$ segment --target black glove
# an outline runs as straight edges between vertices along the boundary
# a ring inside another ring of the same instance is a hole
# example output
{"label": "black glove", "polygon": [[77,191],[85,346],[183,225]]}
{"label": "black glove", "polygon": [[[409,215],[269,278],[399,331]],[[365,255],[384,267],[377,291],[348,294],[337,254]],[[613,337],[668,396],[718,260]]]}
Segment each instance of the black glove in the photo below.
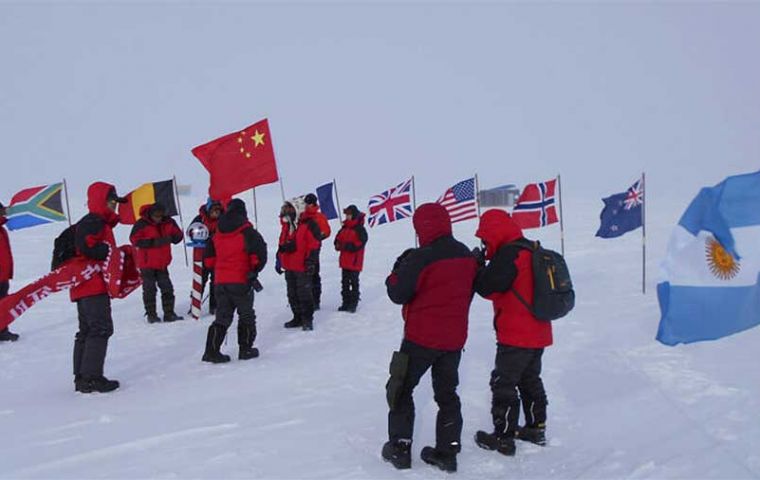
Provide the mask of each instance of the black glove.
{"label": "black glove", "polygon": [[409,249],[405,250],[396,260],[393,266],[392,271],[395,272],[397,271],[400,265],[404,260],[408,256],[416,250],[412,248]]}
{"label": "black glove", "polygon": [[263,289],[263,286],[257,278],[253,280],[252,285],[253,290],[258,293],[259,291],[260,293]]}
{"label": "black glove", "polygon": [[481,249],[478,247],[476,247],[472,249],[472,253],[479,267],[484,267],[486,262],[485,257],[485,252]]}
{"label": "black glove", "polygon": [[310,276],[314,275],[316,271],[316,264],[312,261],[307,260],[305,265],[306,269],[306,273]]}
{"label": "black glove", "polygon": [[283,271],[281,265],[280,259],[279,256],[276,256],[275,263],[275,270],[278,275],[282,275]]}

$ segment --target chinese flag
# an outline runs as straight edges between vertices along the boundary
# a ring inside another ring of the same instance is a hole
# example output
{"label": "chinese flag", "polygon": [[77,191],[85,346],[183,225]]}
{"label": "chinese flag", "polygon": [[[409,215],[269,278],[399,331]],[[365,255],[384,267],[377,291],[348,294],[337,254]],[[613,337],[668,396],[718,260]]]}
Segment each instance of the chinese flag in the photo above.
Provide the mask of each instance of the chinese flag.
{"label": "chinese flag", "polygon": [[272,183],[278,181],[278,176],[268,121],[264,119],[238,132],[232,133],[192,149],[192,153],[197,157],[210,174],[209,194],[211,198],[220,200],[228,198],[236,194],[260,185]]}

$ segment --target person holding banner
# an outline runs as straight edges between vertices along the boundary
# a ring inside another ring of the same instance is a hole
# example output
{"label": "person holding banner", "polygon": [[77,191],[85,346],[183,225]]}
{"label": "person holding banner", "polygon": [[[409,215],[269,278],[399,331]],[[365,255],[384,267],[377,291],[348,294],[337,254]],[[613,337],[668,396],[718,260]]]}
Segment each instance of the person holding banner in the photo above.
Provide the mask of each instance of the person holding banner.
{"label": "person holding banner", "polygon": [[359,275],[363,268],[364,252],[368,237],[364,223],[365,215],[354,205],[350,205],[344,210],[345,220],[341,229],[336,236],[334,243],[336,251],[340,252],[339,263],[342,273],[342,304],[338,310],[355,314],[360,297],[359,284]]}
{"label": "person holding banner", "polygon": [[[8,233],[4,226],[7,221],[6,214],[6,207],[0,202],[0,298],[7,296],[9,289],[9,285],[10,281],[13,277],[13,258]],[[0,342],[10,341],[14,342],[19,339],[19,335],[11,332],[7,327],[0,331]]]}
{"label": "person holding banner", "polygon": [[162,321],[157,314],[156,296],[157,292],[156,287],[160,288],[164,322],[171,322],[184,319],[175,313],[175,298],[173,286],[169,274],[168,267],[172,260],[171,245],[180,243],[183,238],[183,233],[175,220],[167,215],[166,209],[160,202],[150,205],[144,205],[140,210],[140,219],[134,224],[130,236],[130,241],[137,249],[136,260],[137,266],[140,270],[143,283],[143,302],[148,323],[154,323]]}
{"label": "person holding banner", "polygon": [[[94,269],[89,273],[89,279],[70,289],[70,300],[77,304],[79,323],[79,329],[75,337],[73,353],[73,371],[75,378],[75,390],[82,393],[109,392],[117,389],[120,385],[118,381],[110,380],[103,375],[104,364],[109,340],[114,331],[111,310],[111,301],[102,270]],[[110,249],[115,247],[113,229],[119,222],[119,217],[116,213],[117,203],[124,203],[125,199],[118,196],[114,186],[103,182],[95,182],[89,186],[87,193],[89,213],[77,223],[74,238],[76,257],[101,262],[107,259]]]}

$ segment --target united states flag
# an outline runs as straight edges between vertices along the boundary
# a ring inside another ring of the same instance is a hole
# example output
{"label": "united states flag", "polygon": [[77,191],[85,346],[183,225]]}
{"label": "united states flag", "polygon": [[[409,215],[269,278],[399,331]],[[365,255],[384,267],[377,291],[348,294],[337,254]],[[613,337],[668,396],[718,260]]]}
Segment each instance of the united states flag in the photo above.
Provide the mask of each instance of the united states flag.
{"label": "united states flag", "polygon": [[411,178],[406,181],[392,188],[370,198],[368,208],[369,212],[368,221],[368,225],[372,227],[383,224],[393,222],[400,219],[411,217],[414,212],[411,200],[411,190],[413,179]]}
{"label": "united states flag", "polygon": [[475,177],[459,182],[450,188],[439,198],[437,202],[446,208],[451,218],[452,223],[473,219],[478,217],[477,210],[477,204],[475,196]]}

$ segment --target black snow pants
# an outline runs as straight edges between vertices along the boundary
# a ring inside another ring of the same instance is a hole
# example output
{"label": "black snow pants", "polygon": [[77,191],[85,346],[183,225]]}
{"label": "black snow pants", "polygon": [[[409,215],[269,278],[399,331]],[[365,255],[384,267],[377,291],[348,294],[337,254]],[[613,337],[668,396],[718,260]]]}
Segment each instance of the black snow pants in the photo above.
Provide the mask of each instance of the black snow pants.
{"label": "black snow pants", "polygon": [[314,308],[312,276],[305,272],[285,271],[288,300],[295,319],[299,319],[303,323],[311,323],[313,319]]}
{"label": "black snow pants", "polygon": [[146,315],[153,316],[157,315],[156,297],[157,291],[157,286],[161,293],[161,297],[162,307],[164,315],[174,313],[175,305],[175,296],[173,286],[169,274],[168,269],[161,270],[155,269],[142,269],[141,272],[143,283],[142,287],[143,291],[143,299]]}
{"label": "black snow pants", "polygon": [[342,269],[342,288],[341,292],[343,304],[345,306],[356,306],[358,303],[360,298],[359,281],[359,276],[360,272],[346,269]]}
{"label": "black snow pants", "polygon": [[84,378],[94,378],[103,376],[103,370],[109,339],[112,335],[114,330],[111,312],[111,302],[107,293],[78,299],[77,305],[79,324],[79,330],[75,336],[73,355],[73,372],[75,376],[80,376]]}

